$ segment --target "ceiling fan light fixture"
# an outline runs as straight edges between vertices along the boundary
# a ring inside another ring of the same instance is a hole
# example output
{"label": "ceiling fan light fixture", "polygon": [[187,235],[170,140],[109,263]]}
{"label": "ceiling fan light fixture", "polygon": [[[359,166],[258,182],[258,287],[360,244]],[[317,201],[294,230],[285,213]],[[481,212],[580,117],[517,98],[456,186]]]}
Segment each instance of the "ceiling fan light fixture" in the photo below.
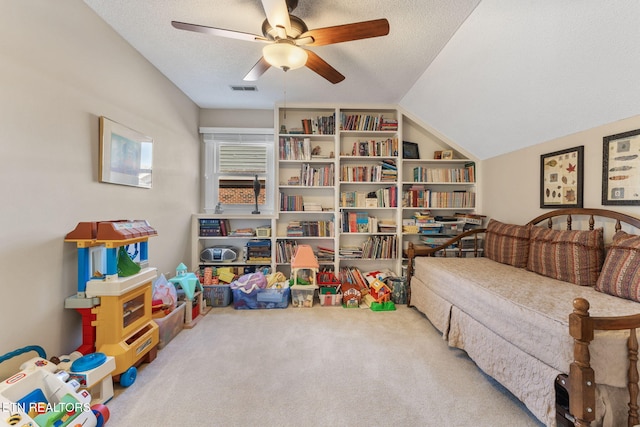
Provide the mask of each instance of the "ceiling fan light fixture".
{"label": "ceiling fan light fixture", "polygon": [[307,52],[303,49],[291,43],[283,42],[279,42],[266,45],[263,49],[263,58],[272,66],[280,68],[286,71],[303,67],[306,64],[308,56]]}

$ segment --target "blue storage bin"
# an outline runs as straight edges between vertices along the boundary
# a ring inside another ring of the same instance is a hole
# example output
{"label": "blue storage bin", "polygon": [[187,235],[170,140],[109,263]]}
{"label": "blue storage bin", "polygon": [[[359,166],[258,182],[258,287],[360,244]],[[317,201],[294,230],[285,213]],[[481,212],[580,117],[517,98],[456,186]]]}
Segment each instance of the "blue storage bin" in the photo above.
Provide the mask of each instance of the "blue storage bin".
{"label": "blue storage bin", "polygon": [[262,309],[287,308],[290,297],[290,288],[278,288],[256,289],[249,293],[245,293],[240,289],[233,289],[233,304],[235,309]]}

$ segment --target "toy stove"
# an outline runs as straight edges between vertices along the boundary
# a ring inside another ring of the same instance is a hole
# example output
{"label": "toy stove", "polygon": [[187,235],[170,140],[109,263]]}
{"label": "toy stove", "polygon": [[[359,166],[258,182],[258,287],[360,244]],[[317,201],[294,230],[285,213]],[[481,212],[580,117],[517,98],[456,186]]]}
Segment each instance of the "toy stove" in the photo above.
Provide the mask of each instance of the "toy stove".
{"label": "toy stove", "polygon": [[[158,234],[145,220],[129,221],[81,222],[65,237],[65,241],[75,243],[78,251],[78,293],[65,299],[65,308],[76,309],[83,317],[83,344],[78,349],[79,353],[86,354],[97,351],[114,357],[116,365],[113,376],[125,387],[131,385],[135,380],[137,373],[136,366],[144,362],[150,362],[155,359],[159,337],[158,325],[152,320],[151,305],[153,280],[157,277],[157,269],[148,267],[148,238]],[[138,272],[127,276],[119,275],[119,267],[118,258],[123,248],[134,246],[138,253],[139,261],[133,270]]]}

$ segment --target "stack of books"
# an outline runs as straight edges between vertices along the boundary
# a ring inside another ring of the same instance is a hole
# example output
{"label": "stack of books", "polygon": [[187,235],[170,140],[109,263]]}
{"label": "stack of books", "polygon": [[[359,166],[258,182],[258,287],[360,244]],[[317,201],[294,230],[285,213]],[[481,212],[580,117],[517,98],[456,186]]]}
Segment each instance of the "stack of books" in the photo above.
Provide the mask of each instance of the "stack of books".
{"label": "stack of books", "polygon": [[303,206],[304,211],[322,211],[322,206],[320,203],[314,202],[305,202],[304,201]]}

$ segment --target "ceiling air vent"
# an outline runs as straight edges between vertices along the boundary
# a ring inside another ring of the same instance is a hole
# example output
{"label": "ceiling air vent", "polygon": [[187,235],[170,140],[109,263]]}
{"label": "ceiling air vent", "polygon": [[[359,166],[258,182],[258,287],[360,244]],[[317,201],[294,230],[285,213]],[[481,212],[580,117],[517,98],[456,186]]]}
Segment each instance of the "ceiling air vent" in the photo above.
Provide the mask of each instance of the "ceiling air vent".
{"label": "ceiling air vent", "polygon": [[231,86],[232,91],[244,91],[253,92],[257,91],[257,87],[255,86]]}

